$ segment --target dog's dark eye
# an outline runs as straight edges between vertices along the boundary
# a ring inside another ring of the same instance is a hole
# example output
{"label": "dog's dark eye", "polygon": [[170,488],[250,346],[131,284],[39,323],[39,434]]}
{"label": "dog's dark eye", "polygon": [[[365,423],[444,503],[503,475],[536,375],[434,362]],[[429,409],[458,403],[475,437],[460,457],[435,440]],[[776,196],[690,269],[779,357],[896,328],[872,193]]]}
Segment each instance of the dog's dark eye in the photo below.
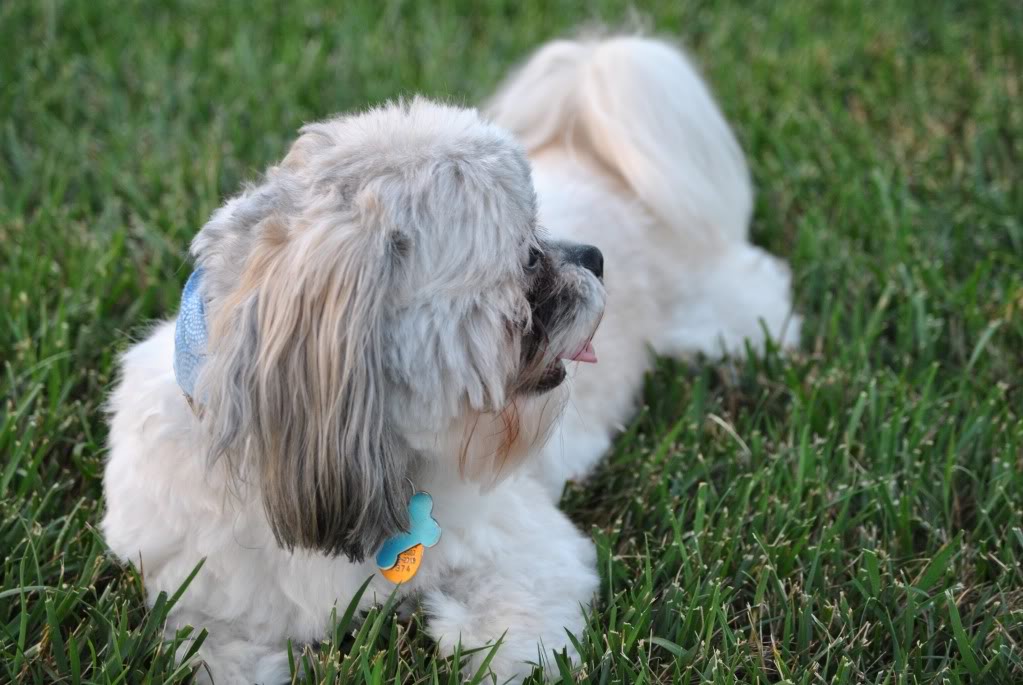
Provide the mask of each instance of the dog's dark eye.
{"label": "dog's dark eye", "polygon": [[528,260],[525,268],[527,272],[534,272],[539,265],[543,253],[536,247],[532,247],[529,252]]}

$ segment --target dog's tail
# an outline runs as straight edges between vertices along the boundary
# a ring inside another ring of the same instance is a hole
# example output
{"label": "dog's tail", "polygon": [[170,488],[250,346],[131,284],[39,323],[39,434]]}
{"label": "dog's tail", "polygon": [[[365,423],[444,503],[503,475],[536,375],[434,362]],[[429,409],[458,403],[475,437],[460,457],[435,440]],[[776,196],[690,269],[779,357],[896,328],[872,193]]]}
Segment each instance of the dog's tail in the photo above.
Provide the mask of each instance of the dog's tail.
{"label": "dog's tail", "polygon": [[732,242],[745,240],[752,207],[752,189],[744,156],[733,134],[699,74],[679,49],[663,41],[633,36],[620,36],[597,40],[558,40],[544,45],[503,84],[486,109],[496,123],[512,131],[531,153],[551,144],[587,150],[631,187],[632,191],[662,223],[691,241]]}

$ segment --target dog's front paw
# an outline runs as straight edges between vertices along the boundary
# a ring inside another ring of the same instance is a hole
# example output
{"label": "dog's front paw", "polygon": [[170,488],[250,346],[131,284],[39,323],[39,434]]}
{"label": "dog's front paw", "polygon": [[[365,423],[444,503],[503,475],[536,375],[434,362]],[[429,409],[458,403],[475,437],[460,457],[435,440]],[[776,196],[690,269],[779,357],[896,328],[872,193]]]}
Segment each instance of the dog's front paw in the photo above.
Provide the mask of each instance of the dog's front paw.
{"label": "dog's front paw", "polygon": [[488,667],[499,683],[523,681],[539,665],[548,673],[556,673],[557,667],[552,653],[566,651],[574,664],[579,658],[568,638],[565,630],[574,634],[582,630],[584,621],[580,602],[575,600],[543,598],[515,587],[503,587],[497,582],[491,582],[489,586],[476,586],[471,589],[472,597],[468,600],[459,593],[435,591],[426,594],[424,602],[428,617],[428,631],[444,655],[450,656],[460,644],[461,653],[470,652],[463,663],[463,673],[473,675],[496,648]]}

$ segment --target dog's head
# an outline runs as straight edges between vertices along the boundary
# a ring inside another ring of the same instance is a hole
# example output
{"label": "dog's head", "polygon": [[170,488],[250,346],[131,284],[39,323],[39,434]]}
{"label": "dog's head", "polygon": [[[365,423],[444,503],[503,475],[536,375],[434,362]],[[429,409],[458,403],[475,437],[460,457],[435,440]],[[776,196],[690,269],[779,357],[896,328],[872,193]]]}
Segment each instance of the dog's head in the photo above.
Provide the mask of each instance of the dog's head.
{"label": "dog's head", "polygon": [[193,242],[192,251],[201,269],[210,330],[208,356],[196,386],[213,458],[224,457],[259,488],[272,527],[280,544],[360,558],[406,525],[407,479],[421,460],[447,460],[478,476],[537,448],[559,411],[565,359],[591,357],[589,342],[603,310],[602,259],[595,247],[549,242],[537,228],[535,196],[523,151],[507,133],[481,120],[475,112],[418,100],[306,126],[282,163],[215,213]]}

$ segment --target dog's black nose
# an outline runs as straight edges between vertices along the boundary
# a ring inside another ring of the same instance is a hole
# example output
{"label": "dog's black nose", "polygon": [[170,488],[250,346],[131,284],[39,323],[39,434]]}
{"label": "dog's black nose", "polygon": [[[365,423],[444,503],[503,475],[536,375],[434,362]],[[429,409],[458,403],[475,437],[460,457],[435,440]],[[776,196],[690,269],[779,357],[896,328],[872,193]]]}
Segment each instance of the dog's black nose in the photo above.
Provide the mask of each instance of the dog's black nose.
{"label": "dog's black nose", "polygon": [[568,251],[568,260],[573,263],[577,264],[586,268],[599,278],[603,278],[603,256],[600,250],[596,246],[582,244],[573,246]]}

